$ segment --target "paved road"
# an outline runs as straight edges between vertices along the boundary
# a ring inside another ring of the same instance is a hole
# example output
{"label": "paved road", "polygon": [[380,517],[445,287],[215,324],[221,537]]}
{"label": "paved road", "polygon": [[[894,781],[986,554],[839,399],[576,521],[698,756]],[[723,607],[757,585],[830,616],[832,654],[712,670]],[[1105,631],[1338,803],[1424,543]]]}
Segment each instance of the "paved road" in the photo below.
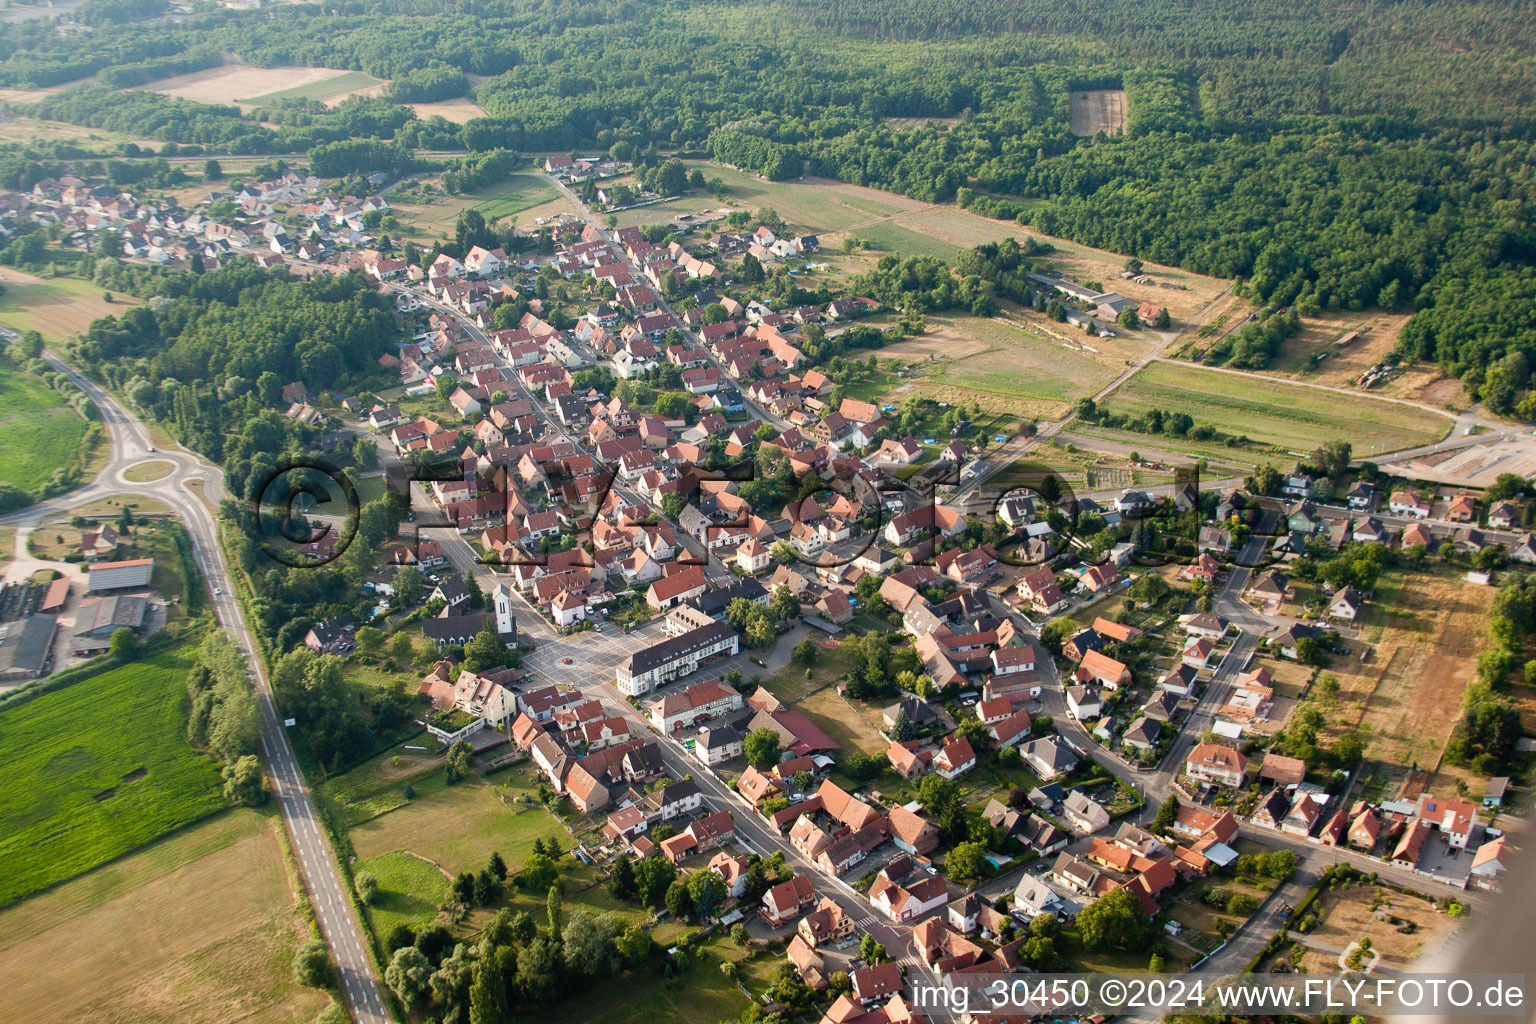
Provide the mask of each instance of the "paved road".
{"label": "paved road", "polygon": [[[179,515],[190,537],[194,560],[211,588],[211,604],[218,623],[247,655],[262,717],[262,751],[293,846],[295,864],[309,894],[317,922],[337,964],[346,1003],[359,1024],[388,1024],[392,1021],[357,918],[338,867],[321,828],[300,769],[287,740],[262,665],[239,603],[235,599],[223,553],[217,542],[217,527],[211,506],[224,496],[221,471],[186,451],[155,451],[146,426],[112,397],[50,352],[44,355],[51,364],[64,373],[96,404],[111,437],[112,453],[109,462],[91,483],[64,497],[25,509],[2,520],[7,524],[35,523],[109,494],[127,493],[151,496],[163,502]],[[133,464],[162,459],[176,467],[170,475],[148,482],[127,481],[123,472]],[[206,502],[186,485],[197,482]]]}
{"label": "paved road", "polygon": [[654,734],[668,771],[675,777],[691,776],[715,808],[732,810],[739,842],[765,858],[781,850],[788,865],[812,879],[819,896],[832,898],[855,924],[855,934],[868,932],[886,947],[889,959],[903,963],[908,969],[909,984],[936,984],[936,979],[921,961],[911,941],[911,929],[890,924],[874,910],[864,895],[840,878],[827,875],[814,866],[741,797],[708,768],[691,758],[677,738],[656,731],[621,695],[611,681],[590,681],[580,688],[589,696],[603,701],[610,714],[625,716],[636,735]]}

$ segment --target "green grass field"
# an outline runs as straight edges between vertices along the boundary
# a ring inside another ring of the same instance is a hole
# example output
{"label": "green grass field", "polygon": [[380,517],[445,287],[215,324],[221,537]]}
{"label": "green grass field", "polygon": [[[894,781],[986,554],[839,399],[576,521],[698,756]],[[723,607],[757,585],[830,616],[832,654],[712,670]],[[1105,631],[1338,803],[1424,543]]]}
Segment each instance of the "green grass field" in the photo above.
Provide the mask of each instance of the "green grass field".
{"label": "green grass field", "polygon": [[190,649],[184,648],[112,670],[0,714],[0,864],[0,906],[82,872],[224,807],[218,769],[209,758],[185,743],[184,680],[193,660]]}
{"label": "green grass field", "polygon": [[1198,423],[1207,423],[1230,435],[1244,435],[1261,444],[1275,445],[1292,451],[1309,452],[1326,440],[1350,440],[1357,458],[1439,441],[1449,430],[1453,421],[1411,406],[1387,402],[1364,395],[1347,396],[1268,379],[1215,372],[1189,365],[1153,362],[1102,403],[1113,411],[1137,415],[1154,408],[1189,412]]}
{"label": "green grass field", "polygon": [[525,803],[520,798],[537,792],[536,771],[525,763],[489,778],[477,776],[450,787],[442,786],[424,776],[411,781],[418,798],[352,827],[349,836],[358,855],[363,858],[398,850],[408,850],[436,862],[452,872],[481,869],[492,851],[500,851],[509,864],[518,865],[531,853],[534,839],[558,839],[566,849],[571,845],[570,836],[558,820],[536,801]]}
{"label": "green grass field", "polygon": [[385,937],[396,925],[405,924],[416,927],[429,922],[436,912],[436,908],[447,899],[451,883],[438,869],[405,852],[397,851],[370,858],[358,864],[357,871],[371,873],[379,883],[378,893],[367,913],[374,934]]}
{"label": "green grass field", "polygon": [[493,198],[486,199],[474,207],[484,216],[487,222],[493,222],[500,218],[510,216],[557,198],[558,192],[543,179],[533,174],[513,174],[506,181],[482,192],[494,194]]}
{"label": "green grass field", "polygon": [[961,251],[960,247],[910,229],[894,221],[882,221],[853,229],[851,233],[862,241],[870,242],[881,253],[889,252],[902,256],[932,256],[952,263]]}
{"label": "green grass field", "polygon": [[334,77],[250,98],[242,98],[239,102],[260,105],[288,98],[297,98],[323,101],[355,91],[379,84],[380,80],[359,71],[349,71]]}
{"label": "green grass field", "polygon": [[1131,431],[1107,429],[1075,420],[1066,431],[1072,436],[1084,438],[1086,442],[1101,440],[1116,446],[1123,445],[1149,458],[1156,458],[1155,452],[1167,452],[1184,456],[1191,460],[1208,459],[1212,467],[1219,470],[1225,467],[1239,469],[1246,473],[1265,463],[1287,470],[1295,464],[1295,456],[1280,448],[1256,445],[1229,447],[1220,441],[1200,442],[1185,438],[1169,438]]}
{"label": "green grass field", "polygon": [[49,479],[54,470],[71,464],[86,433],[88,423],[65,402],[62,395],[50,389],[37,379],[14,371],[0,373],[0,481],[31,491]]}
{"label": "green grass field", "polygon": [[[573,838],[559,820],[537,800],[539,773],[526,762],[488,777],[475,776],[450,787],[444,784],[439,759],[401,751],[402,765],[394,765],[391,751],[326,784],[322,792],[334,819],[351,825],[348,835],[358,859],[354,871],[372,873],[379,881],[379,895],[368,911],[374,935],[383,936],[398,923],[418,924],[432,918],[448,893],[448,875],[483,869],[492,852],[499,852],[515,872],[531,853],[534,840],[554,840],[566,851],[574,846]],[[567,879],[570,902],[599,912],[613,910],[637,919],[642,915],[634,905],[620,907],[602,886],[590,887],[595,877],[591,868],[568,856],[559,859],[560,872]],[[523,894],[511,886],[501,902],[517,910],[539,911],[543,904],[544,894]],[[408,781],[416,796],[407,802],[401,794]]]}
{"label": "green grass field", "polygon": [[[738,207],[754,211],[763,207],[772,207],[791,227],[814,232],[834,232],[909,209],[919,208],[921,204],[895,195],[886,196],[852,187],[802,182],[773,182],[714,163],[688,161],[690,170],[697,166],[707,178],[720,178],[728,188],[727,200]],[[705,196],[699,209],[727,205]]]}
{"label": "green grass field", "polygon": [[435,195],[428,201],[420,197],[391,197],[392,211],[400,223],[405,234],[416,237],[443,237],[452,235],[457,217],[466,209],[477,209],[489,223],[503,217],[516,217],[521,224],[523,218],[517,216],[532,209],[555,205],[570,209],[553,187],[535,173],[525,172],[511,175],[505,182],[455,196]]}

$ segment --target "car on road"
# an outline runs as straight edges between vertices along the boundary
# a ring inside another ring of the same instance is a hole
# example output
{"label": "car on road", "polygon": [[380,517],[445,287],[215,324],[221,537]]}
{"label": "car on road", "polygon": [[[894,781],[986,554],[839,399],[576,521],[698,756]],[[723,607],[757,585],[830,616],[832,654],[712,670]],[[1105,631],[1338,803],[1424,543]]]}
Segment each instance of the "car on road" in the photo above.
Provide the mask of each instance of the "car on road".
{"label": "car on road", "polygon": [[150,453],[156,453],[157,449],[153,446],[148,446],[146,450]]}
{"label": "car on road", "polygon": [[215,586],[214,591],[215,596],[222,596],[223,592],[221,588]]}

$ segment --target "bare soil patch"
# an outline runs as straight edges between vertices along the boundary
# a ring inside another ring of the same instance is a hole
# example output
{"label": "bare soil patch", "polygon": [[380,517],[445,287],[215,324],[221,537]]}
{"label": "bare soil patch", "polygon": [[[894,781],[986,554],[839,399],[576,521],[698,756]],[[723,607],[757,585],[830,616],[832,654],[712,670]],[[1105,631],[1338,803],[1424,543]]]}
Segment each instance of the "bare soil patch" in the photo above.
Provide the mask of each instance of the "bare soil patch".
{"label": "bare soil patch", "polygon": [[486,112],[476,102],[464,97],[455,99],[430,103],[408,104],[420,118],[429,119],[434,116],[440,116],[457,124],[463,124],[469,120],[487,116]]}
{"label": "bare soil patch", "polygon": [[[1381,966],[1404,970],[1422,952],[1455,928],[1454,920],[1435,909],[1429,901],[1388,889],[1381,890],[1383,905],[1374,910],[1370,908],[1378,890],[1368,885],[1324,894],[1319,901],[1319,925],[1309,936],[1319,942],[1343,949],[1363,936],[1370,938],[1372,948],[1381,955]],[[1325,956],[1335,973],[1339,970],[1336,958]],[[1406,926],[1411,926],[1411,931],[1399,931]]]}

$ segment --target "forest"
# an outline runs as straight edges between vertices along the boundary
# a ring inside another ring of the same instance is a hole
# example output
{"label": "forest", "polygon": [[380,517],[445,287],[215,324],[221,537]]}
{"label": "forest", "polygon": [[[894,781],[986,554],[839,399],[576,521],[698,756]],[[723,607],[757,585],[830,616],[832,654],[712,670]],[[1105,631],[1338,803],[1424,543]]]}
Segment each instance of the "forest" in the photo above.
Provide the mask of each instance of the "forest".
{"label": "forest", "polygon": [[[811,173],[1025,223],[1041,232],[1239,282],[1240,291],[1272,310],[1411,310],[1402,353],[1436,362],[1506,409],[1528,409],[1536,336],[1532,146],[1536,138],[1532,3],[1408,0],[1340,6],[1316,0],[1166,0],[1153,4],[1121,0],[858,0],[832,5],[786,0],[593,4],[475,0],[423,4],[378,0],[245,12],[202,9],[182,22],[135,22],[121,14],[156,8],[124,1],[91,8],[115,28],[81,37],[32,21],[0,26],[0,85],[31,87],[79,83],[30,105],[30,114],[226,153],[308,153],[315,167],[408,171],[411,148],[469,150],[468,163],[453,173],[467,188],[482,180],[478,154],[621,148],[645,153],[700,152],[780,181]],[[392,81],[383,94],[335,105],[288,98],[252,113],[119,87],[194,68],[228,52],[259,66],[291,64],[354,68]],[[1077,139],[1069,130],[1070,93],[1087,88],[1124,88],[1129,105],[1126,134]],[[52,170],[67,153],[16,146],[0,156],[0,170],[12,182]],[[489,115],[460,126],[401,105],[469,94]],[[1261,368],[1273,354],[1272,339],[1253,338],[1207,355],[1207,360]],[[943,306],[992,301],[957,284],[921,288]]]}
{"label": "forest", "polygon": [[[172,425],[179,439],[228,470],[235,452],[225,442],[264,412],[279,407],[281,386],[298,379],[315,387],[340,388],[358,379],[358,368],[375,368],[378,356],[393,348],[398,332],[391,302],[358,274],[300,280],[241,260],[209,273],[152,269],[105,259],[94,268],[97,284],[146,297],[149,303],[95,322],[75,344],[75,355],[87,370],[121,390],[137,409]],[[284,445],[265,441],[256,450],[279,452]],[[245,474],[238,474],[230,488],[238,497]]]}

